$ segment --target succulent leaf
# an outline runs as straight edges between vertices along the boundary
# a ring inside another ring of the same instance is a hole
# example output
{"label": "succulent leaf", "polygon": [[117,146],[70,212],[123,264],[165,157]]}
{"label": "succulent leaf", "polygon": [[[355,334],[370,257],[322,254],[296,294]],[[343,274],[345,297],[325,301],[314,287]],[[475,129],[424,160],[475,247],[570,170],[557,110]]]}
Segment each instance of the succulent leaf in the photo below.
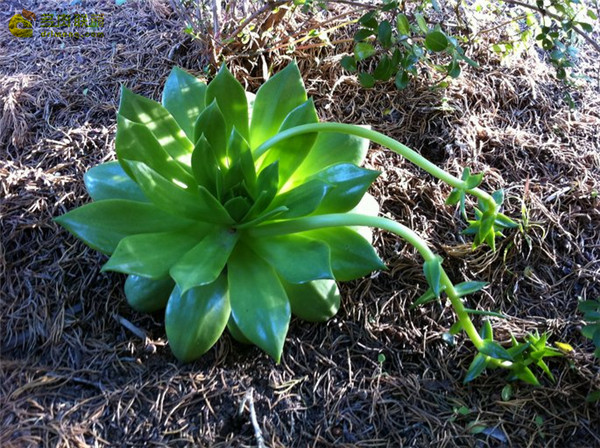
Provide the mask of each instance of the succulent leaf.
{"label": "succulent leaf", "polygon": [[308,283],[314,280],[334,278],[330,262],[330,250],[326,243],[298,235],[287,235],[264,238],[258,238],[249,242],[253,250],[273,267],[283,279],[292,284]]}
{"label": "succulent leaf", "polygon": [[280,279],[286,291],[291,307],[292,313],[304,320],[311,322],[323,322],[334,316],[337,312],[340,306],[340,293],[335,280],[317,280],[306,283],[299,284],[287,283],[284,279]]}
{"label": "succulent leaf", "polygon": [[226,124],[226,130],[225,135],[229,136],[234,126],[245,139],[249,139],[249,127],[248,104],[245,90],[223,63],[216,77],[211,81],[206,90],[206,104],[211,104],[214,100],[217,103]]}
{"label": "succulent leaf", "polygon": [[239,330],[246,338],[269,354],[276,362],[280,361],[281,355],[291,316],[291,307],[285,291],[276,273],[269,264],[244,245],[238,245],[234,251],[229,261],[227,274],[232,317]]}
{"label": "succulent leaf", "polygon": [[106,199],[124,199],[142,202],[149,202],[139,187],[125,172],[121,166],[117,161],[112,161],[95,166],[87,171],[84,176],[84,182],[89,195],[94,201],[98,201]]}
{"label": "succulent leaf", "polygon": [[193,225],[194,221],[170,214],[151,204],[122,199],[107,199],[82,206],[54,219],[60,224],[95,250],[108,254],[112,254],[121,240],[126,237],[138,234],[173,231],[185,229]]}
{"label": "succulent leaf", "polygon": [[[194,247],[203,237],[198,229],[189,229],[181,231],[158,233],[138,234],[125,237],[121,240],[108,262],[102,267],[102,271],[113,271],[156,279],[167,276],[171,267],[179,261],[183,255],[189,251],[190,247]],[[203,228],[204,233],[208,232],[209,228]]]}
{"label": "succulent leaf", "polygon": [[189,140],[193,142],[194,134],[194,124],[196,119],[205,108],[205,98],[207,86],[194,76],[177,67],[174,67],[165,84],[162,97],[162,104],[167,111],[171,114],[179,126],[184,132]]}
{"label": "succulent leaf", "polygon": [[158,279],[152,279],[135,275],[129,275],[126,280],[124,289],[127,301],[130,306],[137,311],[142,312],[155,312],[164,309],[176,283],[168,276]]}
{"label": "succulent leaf", "polygon": [[277,133],[288,114],[307,100],[307,96],[300,73],[296,64],[292,63],[273,76],[259,88],[253,105],[250,132],[250,144],[253,149]]}
{"label": "succulent leaf", "polygon": [[359,278],[375,270],[379,270],[386,269],[386,267],[373,248],[370,243],[355,231],[345,227],[334,227],[304,232],[299,234],[307,237],[322,241],[329,246],[331,253],[331,266],[336,280],[341,281],[347,281]]}
{"label": "succulent leaf", "polygon": [[160,104],[152,100],[136,94],[124,87],[121,89],[121,99],[118,112],[119,116],[138,124],[146,126],[148,129],[160,143],[166,152],[174,159],[183,162],[188,161],[193,148],[193,144],[187,137],[185,133],[179,126],[171,114]]}
{"label": "succulent leaf", "polygon": [[176,286],[168,300],[165,315],[165,327],[170,347],[173,353],[180,361],[187,362],[193,361],[209,350],[219,338],[223,332],[231,315],[231,310],[228,292],[226,276],[222,274],[217,280],[207,285],[195,287],[184,293]]}

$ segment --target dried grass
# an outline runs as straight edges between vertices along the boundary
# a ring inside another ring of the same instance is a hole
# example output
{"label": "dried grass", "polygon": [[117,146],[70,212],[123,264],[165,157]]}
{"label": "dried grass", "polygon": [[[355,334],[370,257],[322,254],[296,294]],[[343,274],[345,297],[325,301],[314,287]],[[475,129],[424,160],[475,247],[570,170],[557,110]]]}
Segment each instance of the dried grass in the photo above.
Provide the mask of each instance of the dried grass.
{"label": "dried grass", "polygon": [[[562,88],[533,51],[504,66],[482,49],[476,55],[483,68],[469,69],[445,91],[436,91],[421,82],[400,93],[388,84],[365,91],[339,68],[339,57],[326,48],[309,48],[295,52],[309,90],[323,119],[369,125],[411,146],[456,175],[466,166],[485,173],[486,189],[506,188],[508,215],[520,218],[523,205],[530,221],[524,232],[510,232],[495,254],[484,248],[471,253],[469,242],[460,235],[460,217],[442,203],[449,189],[391,153],[373,147],[367,163],[383,172],[372,191],[382,204],[384,213],[417,230],[444,256],[451,278],[489,280],[492,285],[472,301],[470,306],[502,311],[513,318],[493,323],[501,339],[538,329],[574,346],[574,353],[550,364],[558,382],[545,381],[539,389],[515,383],[512,400],[501,401],[502,376],[489,374],[464,387],[461,382],[474,350],[459,337],[456,347],[446,346],[441,337],[453,322],[451,310],[443,304],[409,312],[408,306],[424,288],[420,262],[414,250],[383,231],[375,241],[390,270],[343,285],[343,308],[327,325],[292,321],[282,363],[278,367],[257,349],[242,347],[224,336],[204,358],[188,366],[177,363],[168,350],[161,315],[140,315],[127,307],[122,293],[122,276],[99,273],[104,257],[84,247],[51,221],[53,217],[88,201],[81,179],[87,168],[114,157],[115,112],[121,83],[156,100],[172,64],[200,73],[206,61],[201,48],[180,32],[182,26],[161,1],[129,3],[122,7],[93,0],[85,2],[86,11],[101,9],[107,17],[106,39],[51,42],[36,38],[26,44],[2,33],[0,129],[1,249],[0,324],[2,335],[0,374],[0,446],[245,446],[255,443],[249,418],[236,410],[246,391],[252,387],[259,421],[268,446],[600,446],[600,408],[584,402],[587,393],[600,387],[600,367],[579,332],[578,298],[600,298],[600,199],[592,197],[600,188],[600,94],[591,84],[577,93],[578,110],[570,111],[561,102]],[[274,52],[246,57],[225,54],[234,72],[253,90],[261,83],[266,66],[276,72],[290,57]],[[63,8],[58,2],[38,2],[38,11]],[[0,21],[4,24],[15,11],[2,8]],[[486,426],[487,433],[471,434],[474,423]]]}

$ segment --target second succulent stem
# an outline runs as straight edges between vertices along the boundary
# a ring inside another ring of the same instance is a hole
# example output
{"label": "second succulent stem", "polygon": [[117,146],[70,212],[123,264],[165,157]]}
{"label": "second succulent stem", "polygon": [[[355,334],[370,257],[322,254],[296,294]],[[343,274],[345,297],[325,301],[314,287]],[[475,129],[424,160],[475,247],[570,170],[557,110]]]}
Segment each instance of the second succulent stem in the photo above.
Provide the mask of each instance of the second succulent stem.
{"label": "second succulent stem", "polygon": [[[348,213],[336,214],[321,215],[277,222],[262,225],[246,230],[254,237],[282,235],[329,227],[365,226],[378,228],[389,231],[403,238],[417,249],[425,261],[436,260],[436,256],[424,240],[408,227],[389,219],[382,217]],[[452,283],[442,268],[441,283],[454,309],[462,327],[478,350],[483,346],[483,342]]]}

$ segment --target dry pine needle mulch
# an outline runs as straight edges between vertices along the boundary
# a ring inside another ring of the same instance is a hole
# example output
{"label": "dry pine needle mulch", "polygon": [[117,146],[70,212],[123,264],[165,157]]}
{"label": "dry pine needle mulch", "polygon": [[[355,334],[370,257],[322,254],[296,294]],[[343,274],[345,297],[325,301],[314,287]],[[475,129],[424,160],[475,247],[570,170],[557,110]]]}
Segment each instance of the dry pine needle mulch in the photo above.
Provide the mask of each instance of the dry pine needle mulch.
{"label": "dry pine needle mulch", "polygon": [[[571,111],[561,102],[563,88],[534,51],[503,65],[481,48],[476,55],[483,68],[469,69],[445,91],[430,89],[424,81],[400,93],[388,84],[366,91],[338,67],[340,55],[325,48],[301,49],[294,54],[322,119],[369,125],[411,146],[457,176],[465,165],[485,173],[485,189],[506,188],[508,215],[528,221],[524,232],[512,231],[494,254],[485,248],[472,252],[457,212],[442,204],[450,189],[389,152],[373,147],[367,164],[383,172],[372,190],[385,214],[419,231],[443,257],[452,278],[492,282],[470,305],[503,312],[513,319],[493,322],[500,339],[536,330],[552,332],[552,339],[570,343],[576,351],[550,364],[557,383],[545,380],[539,389],[516,383],[511,400],[502,401],[503,375],[489,374],[464,387],[461,381],[474,353],[461,337],[452,348],[441,339],[454,320],[450,309],[442,304],[411,312],[407,308],[423,289],[424,281],[416,252],[385,232],[377,233],[375,244],[390,270],[343,285],[343,307],[327,325],[292,320],[282,363],[277,366],[256,348],[241,347],[225,335],[205,357],[189,366],[178,363],[169,352],[161,315],[141,315],[129,309],[122,294],[123,276],[98,273],[105,258],[82,245],[52,222],[52,218],[88,201],[81,178],[88,168],[114,157],[115,116],[121,83],[156,100],[173,64],[200,75],[207,60],[200,46],[181,33],[183,27],[165,1],[131,2],[118,8],[113,2],[88,0],[73,8],[66,2],[37,2],[36,11],[74,9],[106,13],[105,39],[78,41],[35,37],[26,43],[0,33],[0,234],[0,327],[2,331],[0,367],[0,446],[248,446],[256,443],[248,414],[238,415],[238,406],[248,388],[253,388],[257,419],[268,446],[582,446],[600,446],[600,407],[584,402],[589,392],[600,387],[600,368],[588,342],[581,337],[577,299],[600,298],[600,95],[597,86],[588,83],[574,94],[578,109]],[[283,53],[251,57],[225,55],[233,71],[253,91],[261,84],[265,66],[276,72],[290,59]],[[3,24],[21,7],[12,1],[0,13]]]}

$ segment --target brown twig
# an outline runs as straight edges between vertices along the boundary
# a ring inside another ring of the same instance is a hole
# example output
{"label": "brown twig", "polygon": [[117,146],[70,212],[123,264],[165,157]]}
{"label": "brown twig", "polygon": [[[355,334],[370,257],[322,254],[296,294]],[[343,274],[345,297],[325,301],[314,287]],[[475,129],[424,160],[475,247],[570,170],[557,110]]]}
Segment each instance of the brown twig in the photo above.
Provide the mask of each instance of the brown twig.
{"label": "brown twig", "polygon": [[476,36],[488,33],[498,29],[522,19],[526,17],[526,15],[521,15],[519,16],[514,18],[510,20],[504,22],[500,24],[484,30],[479,31],[474,35]]}
{"label": "brown twig", "polygon": [[254,13],[246,20],[232,32],[227,35],[222,41],[227,41],[237,35],[249,24],[258,17],[264,13],[275,8],[276,7],[284,4],[289,3],[289,0],[274,0],[268,2],[261,8]]}
{"label": "brown twig", "polygon": [[213,34],[216,40],[220,35],[220,28],[221,4],[220,0],[213,0],[212,3],[213,26]]}
{"label": "brown twig", "polygon": [[[262,14],[279,6],[285,4],[290,3],[290,0],[275,0],[267,2],[264,6],[254,13],[246,20],[225,38],[222,41],[226,41],[232,38],[238,34],[250,23],[255,19]],[[356,7],[358,9],[374,9],[378,6],[365,4],[348,0],[330,0],[329,3],[336,3],[348,5]]]}

